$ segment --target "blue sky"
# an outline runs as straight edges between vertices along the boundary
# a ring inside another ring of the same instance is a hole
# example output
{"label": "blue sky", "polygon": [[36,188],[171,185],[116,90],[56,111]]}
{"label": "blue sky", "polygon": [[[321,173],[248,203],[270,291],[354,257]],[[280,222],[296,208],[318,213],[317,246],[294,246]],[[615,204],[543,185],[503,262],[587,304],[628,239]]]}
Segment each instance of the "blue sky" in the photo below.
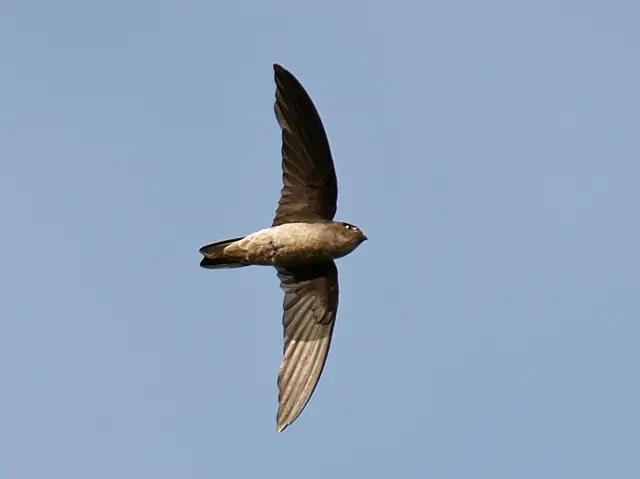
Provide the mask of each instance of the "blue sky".
{"label": "blue sky", "polygon": [[[640,286],[640,36],[636,1],[436,2],[157,1],[4,1],[0,9],[0,370],[0,476],[7,479],[184,477],[563,478],[640,478],[639,348]],[[310,92],[324,121],[333,151],[340,184],[338,218],[361,226],[370,240],[339,263],[341,296],[334,342],[320,385],[302,417],[281,435],[276,432],[276,378],[282,352],[281,293],[274,270],[257,267],[223,272],[200,270],[198,248],[204,243],[248,233],[271,224],[280,189],[280,133],[272,110],[274,61],[292,70]]]}

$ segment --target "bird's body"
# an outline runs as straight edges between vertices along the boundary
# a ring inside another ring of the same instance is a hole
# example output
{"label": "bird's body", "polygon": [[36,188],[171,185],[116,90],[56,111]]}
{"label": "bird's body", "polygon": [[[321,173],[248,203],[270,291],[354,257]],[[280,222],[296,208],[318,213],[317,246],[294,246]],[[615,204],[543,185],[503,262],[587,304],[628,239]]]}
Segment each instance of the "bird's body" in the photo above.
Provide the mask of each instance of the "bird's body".
{"label": "bird's body", "polygon": [[333,221],[337,206],[337,181],[329,144],[320,118],[310,98],[302,86],[292,74],[279,65],[274,65],[276,85],[275,113],[282,130],[282,154],[283,186],[279,203],[272,226],[248,235],[203,246],[200,250],[204,257],[199,265],[209,269],[237,268],[252,265],[268,265],[276,268],[285,296],[283,305],[284,355],[278,378],[279,396],[278,431],[282,431],[298,417],[308,402],[316,387],[326,361],[334,327],[338,304],[338,275],[334,260],[350,253],[367,238],[361,230],[348,223]]}
{"label": "bird's body", "polygon": [[293,266],[308,265],[328,261],[342,257],[351,252],[360,244],[360,237],[355,231],[347,229],[343,223],[333,222],[322,222],[320,223],[287,223],[260,230],[223,246],[217,253],[207,251],[207,247],[203,248],[203,253],[213,259],[221,258],[230,263],[239,263],[247,265]]}

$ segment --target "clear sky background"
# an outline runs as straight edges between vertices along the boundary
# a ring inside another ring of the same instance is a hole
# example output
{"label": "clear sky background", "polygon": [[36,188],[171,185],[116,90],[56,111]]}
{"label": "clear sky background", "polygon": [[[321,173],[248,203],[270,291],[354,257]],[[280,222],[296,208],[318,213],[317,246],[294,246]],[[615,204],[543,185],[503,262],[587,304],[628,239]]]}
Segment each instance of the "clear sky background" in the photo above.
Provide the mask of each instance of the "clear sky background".
{"label": "clear sky background", "polygon": [[[634,1],[441,2],[251,1],[2,1],[0,11],[0,475],[3,479],[248,478],[640,478],[640,271],[640,6]],[[371,239],[339,264],[341,296],[334,341],[320,385],[302,417],[281,435],[276,432],[277,374],[282,352],[281,291],[272,268],[209,271],[199,268],[199,246],[270,225],[281,187],[279,130],[273,112],[273,61],[293,71],[314,98],[330,138],[340,184],[338,218],[359,225]]]}

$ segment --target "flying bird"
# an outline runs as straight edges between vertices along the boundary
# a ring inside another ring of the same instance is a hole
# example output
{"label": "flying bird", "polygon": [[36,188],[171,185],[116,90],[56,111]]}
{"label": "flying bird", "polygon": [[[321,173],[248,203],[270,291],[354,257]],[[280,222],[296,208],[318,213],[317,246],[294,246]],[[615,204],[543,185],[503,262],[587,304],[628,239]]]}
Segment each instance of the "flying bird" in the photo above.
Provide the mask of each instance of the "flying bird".
{"label": "flying bird", "polygon": [[210,269],[236,268],[252,265],[269,265],[275,267],[285,296],[283,306],[284,352],[278,378],[279,406],[277,417],[277,428],[280,433],[298,418],[310,399],[317,385],[327,358],[337,313],[339,292],[337,267],[334,260],[350,253],[368,238],[358,227],[349,223],[333,221],[337,207],[338,186],[330,146],[320,117],[309,95],[294,75],[278,64],[274,64],[276,91],[274,108],[276,117],[282,131],[282,169],[283,187],[272,226],[248,235],[203,246],[199,252],[204,256],[199,266]]}

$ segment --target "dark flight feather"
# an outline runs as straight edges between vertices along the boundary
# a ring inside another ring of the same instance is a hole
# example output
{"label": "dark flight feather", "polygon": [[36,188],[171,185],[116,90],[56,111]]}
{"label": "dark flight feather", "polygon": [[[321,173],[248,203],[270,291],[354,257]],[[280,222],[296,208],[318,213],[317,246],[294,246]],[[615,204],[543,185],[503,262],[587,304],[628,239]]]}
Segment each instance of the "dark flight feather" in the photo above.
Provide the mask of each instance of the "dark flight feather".
{"label": "dark flight feather", "polygon": [[200,266],[207,269],[226,269],[243,267],[248,265],[224,257],[224,248],[228,245],[243,238],[242,236],[237,238],[217,242],[201,247],[199,252],[205,256],[201,261]]}
{"label": "dark flight feather", "polygon": [[275,63],[276,99],[274,106],[276,116],[282,131],[282,156],[283,186],[279,203],[272,226],[294,222],[307,222],[330,221],[334,218],[337,206],[337,179],[328,140],[320,117],[311,99],[299,81],[289,72]]}

